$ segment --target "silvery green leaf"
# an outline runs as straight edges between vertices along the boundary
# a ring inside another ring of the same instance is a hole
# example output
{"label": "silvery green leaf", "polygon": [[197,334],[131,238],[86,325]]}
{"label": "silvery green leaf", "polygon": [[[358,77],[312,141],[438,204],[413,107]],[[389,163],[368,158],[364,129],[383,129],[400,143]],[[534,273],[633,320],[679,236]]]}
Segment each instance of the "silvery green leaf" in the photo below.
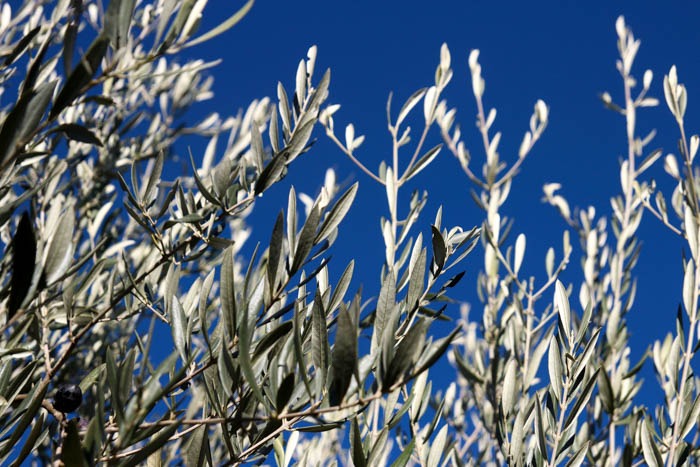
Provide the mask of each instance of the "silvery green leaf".
{"label": "silvery green leaf", "polygon": [[610,379],[607,372],[603,371],[598,371],[598,394],[603,404],[603,408],[609,413],[611,413],[615,407],[615,397],[612,386],[610,383]]}
{"label": "silvery green leaf", "polygon": [[222,319],[224,323],[224,328],[227,333],[228,339],[233,339],[236,334],[237,322],[236,324],[237,309],[235,293],[234,256],[236,254],[232,245],[223,252],[223,259],[221,267],[220,279],[221,283],[221,297]]}
{"label": "silvery green leaf", "polygon": [[395,305],[396,289],[396,280],[392,269],[384,277],[377,302],[375,314],[374,326],[371,344],[371,352],[374,353],[380,344],[384,330],[390,318],[390,314]]}
{"label": "silvery green leaf", "polygon": [[350,151],[352,151],[354,139],[355,132],[354,131],[354,125],[349,123],[346,127],[345,132],[345,140],[346,148]]}
{"label": "silvery green leaf", "polygon": [[61,277],[69,267],[73,257],[73,236],[75,228],[75,207],[69,206],[62,215],[59,221],[55,231],[48,243],[46,260],[44,266],[45,279],[47,284],[51,284]]}
{"label": "silvery green leaf", "polygon": [[288,155],[290,162],[297,158],[299,155],[308,149],[307,145],[316,124],[316,120],[315,118],[310,121],[296,127],[287,147]]}
{"label": "silvery green leaf", "polygon": [[542,414],[540,395],[535,394],[535,417],[535,428],[537,439],[537,446],[539,450],[540,455],[544,458],[548,457],[547,453],[546,432],[544,426]]}
{"label": "silvery green leaf", "polygon": [[698,421],[698,417],[700,416],[700,397],[695,397],[691,407],[687,409],[684,415],[682,423],[681,422],[680,439],[685,438],[696,425]]}
{"label": "silvery green leaf", "polygon": [[146,206],[148,206],[154,201],[157,196],[157,189],[162,173],[164,162],[164,155],[162,151],[157,155],[146,186],[143,197],[143,201]]}
{"label": "silvery green leaf", "polygon": [[430,448],[427,465],[432,466],[438,466],[443,456],[447,439],[448,430],[448,426],[444,425],[440,430],[434,439],[430,446]]}
{"label": "silvery green leaf", "polygon": [[641,423],[641,436],[642,448],[644,459],[647,465],[651,467],[660,467],[664,465],[662,457],[655,442],[652,439],[648,426],[648,422],[645,418]]}
{"label": "silvery green leaf", "polygon": [[395,125],[396,128],[400,127],[401,123],[405,120],[406,117],[415,106],[423,97],[427,90],[427,88],[423,88],[414,92],[406,101],[403,105],[399,112]]}
{"label": "silvery green leaf", "polygon": [[596,349],[596,345],[602,328],[597,328],[593,333],[591,337],[587,343],[583,351],[576,359],[574,363],[572,372],[573,376],[573,379],[577,379],[580,373],[585,371],[587,365],[589,361],[594,353]]}
{"label": "silvery green leaf", "polygon": [[576,343],[579,344],[585,335],[591,320],[592,312],[593,307],[592,307],[591,303],[587,303],[583,316],[579,325],[575,340]]}
{"label": "silvery green leaf", "polygon": [[424,102],[424,116],[426,124],[427,125],[431,124],[434,118],[434,111],[437,104],[437,99],[439,95],[436,86],[431,86],[427,91],[425,95]]}
{"label": "silvery green leaf", "polygon": [[183,362],[188,360],[189,347],[187,331],[188,319],[177,297],[173,297],[171,302],[172,304],[170,311],[171,329],[175,346]]}
{"label": "silvery green leaf", "polygon": [[276,107],[272,105],[269,124],[269,137],[271,146],[274,153],[278,153],[280,150],[279,128],[278,127],[279,124],[278,119],[278,112]]}
{"label": "silvery green leaf", "polygon": [[[194,6],[197,0],[184,0],[179,6],[178,13],[165,36],[164,40],[160,46],[159,53],[165,52],[175,41],[180,34],[187,21]],[[167,15],[163,20],[167,22]],[[163,25],[159,25],[159,29],[163,27]],[[166,8],[169,8],[166,3]],[[161,34],[159,30],[159,37]]]}
{"label": "silvery green leaf", "polygon": [[683,283],[683,303],[686,311],[689,316],[694,316],[694,300],[697,296],[698,291],[695,288],[695,271],[694,260],[689,260],[686,265]]}
{"label": "silvery green leaf", "polygon": [[[251,356],[253,335],[255,330],[250,328],[256,323],[252,318],[251,312],[255,313],[252,304],[249,303],[245,306],[241,307],[241,315],[238,324],[239,349],[238,358],[242,374],[252,391],[258,401],[267,407],[268,403],[257,381],[257,376],[252,364]],[[262,277],[258,283],[262,283],[263,279]]]}
{"label": "silvery green leaf", "polygon": [[518,412],[515,418],[511,435],[509,454],[510,462],[511,465],[521,465],[522,463],[521,459],[522,455],[523,445],[524,420],[523,411],[518,411]]}
{"label": "silvery green leaf", "polygon": [[[219,349],[219,353],[216,359],[219,386],[227,398],[233,394],[235,387],[239,385],[239,382],[235,380],[237,373],[233,358],[229,350],[227,345],[220,345]],[[218,403],[214,403],[214,405],[218,405]]]}
{"label": "silvery green leaf", "polygon": [[515,273],[517,275],[521,266],[524,255],[526,244],[526,239],[525,235],[521,233],[517,237],[515,246],[514,261],[513,270]]}
{"label": "silvery green leaf", "polygon": [[598,372],[601,372],[599,367],[591,376],[581,392],[576,399],[576,400],[568,415],[564,424],[564,430],[568,429],[576,420],[587,404],[595,386]]}
{"label": "silvery green leaf", "polygon": [[385,426],[380,432],[378,437],[374,439],[374,443],[371,448],[367,460],[367,466],[383,465],[380,460],[385,456],[386,452],[386,447],[388,436],[388,430]]}
{"label": "silvery green leaf", "polygon": [[133,15],[135,0],[111,0],[107,8],[104,21],[104,29],[105,33],[110,40],[114,49],[117,50],[123,46],[128,42],[129,34],[129,27]]}
{"label": "silvery green leaf", "polygon": [[208,431],[209,429],[207,425],[201,425],[195,429],[189,437],[183,449],[186,454],[184,459],[185,467],[202,467],[206,464],[206,459],[211,457]]}
{"label": "silvery green leaf", "polygon": [[636,170],[637,174],[641,174],[657,161],[663,153],[662,149],[655,150],[642,161],[639,165]]}
{"label": "silvery green leaf", "polygon": [[250,129],[251,136],[251,148],[253,155],[253,160],[258,171],[261,172],[263,171],[264,162],[264,158],[265,154],[263,145],[262,136],[257,125],[254,121]]}
{"label": "silvery green leaf", "polygon": [[282,83],[278,82],[277,88],[277,92],[279,103],[278,105],[279,109],[279,113],[282,120],[283,126],[284,142],[288,144],[291,133],[291,123],[292,119],[290,111],[289,101],[285,90]]}
{"label": "silvery green leaf", "polygon": [[293,258],[293,254],[296,250],[297,240],[297,222],[296,193],[294,187],[292,186],[289,191],[288,197],[287,214],[287,221],[286,225],[287,233],[287,238],[289,253]]}
{"label": "silvery green leaf", "polygon": [[586,458],[590,444],[590,441],[586,441],[571,458],[567,463],[565,467],[580,467],[583,463]]}
{"label": "silvery green leaf", "polygon": [[439,153],[442,148],[443,144],[439,144],[429,150],[414,163],[401,178],[405,181],[407,181],[411,179],[415,176],[431,163]]}
{"label": "silvery green leaf", "polygon": [[332,294],[329,302],[328,311],[330,313],[334,312],[341,303],[348,288],[353,275],[354,267],[354,259],[348,265],[337,282],[335,289]]}
{"label": "silvery green leaf", "polygon": [[517,377],[517,368],[515,359],[511,358],[506,365],[503,382],[501,406],[502,404],[503,411],[506,416],[510,414],[515,404],[518,392]]}
{"label": "silvery green leaf", "polygon": [[314,242],[316,244],[320,243],[331,235],[342,221],[349,210],[355,198],[359,184],[357,181],[340,197],[322,223],[318,233]]}
{"label": "silvery green leaf", "polygon": [[566,341],[568,341],[571,333],[571,314],[568,297],[565,289],[562,283],[558,279],[556,282],[554,300],[556,308],[557,307],[560,320],[566,333]]}
{"label": "silvery green leaf", "polygon": [[560,353],[558,340],[554,334],[550,340],[548,356],[548,367],[550,383],[558,401],[562,396],[562,387],[563,383],[562,380],[564,371],[563,364]]}
{"label": "silvery green leaf", "polygon": [[554,249],[550,247],[547,251],[545,261],[546,270],[548,278],[551,278],[553,274],[554,270],[554,264],[555,256]]}
{"label": "silvery green leaf", "polygon": [[391,465],[391,467],[405,467],[408,463],[413,453],[415,444],[415,438],[412,438],[408,444],[401,450],[401,453]]}
{"label": "silvery green leaf", "polygon": [[327,377],[330,360],[329,355],[329,345],[327,329],[326,315],[320,295],[317,293],[314,299],[312,310],[312,356],[313,360],[321,386],[325,386]]}
{"label": "silvery green leaf", "polygon": [[523,382],[523,387],[525,391],[530,388],[537,373],[542,359],[549,345],[550,339],[549,331],[544,334],[532,352],[527,370],[527,373]]}
{"label": "silvery green leaf", "polygon": [[252,7],[254,3],[254,0],[248,0],[244,6],[242,7],[231,16],[210,30],[185,44],[185,47],[190,47],[207,41],[227,31],[240,22]]}
{"label": "silvery green leaf", "polygon": [[425,248],[422,248],[415,263],[411,272],[406,300],[407,310],[413,310],[420,305],[419,300],[424,291],[424,285],[427,253]]}

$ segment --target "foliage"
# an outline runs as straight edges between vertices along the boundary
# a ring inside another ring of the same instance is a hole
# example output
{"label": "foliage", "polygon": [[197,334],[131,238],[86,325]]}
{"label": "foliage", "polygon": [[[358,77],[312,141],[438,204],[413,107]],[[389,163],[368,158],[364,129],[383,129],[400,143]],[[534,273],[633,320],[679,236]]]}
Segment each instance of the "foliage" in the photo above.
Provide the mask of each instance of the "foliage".
{"label": "foliage", "polygon": [[[625,102],[619,105],[605,92],[602,103],[625,118],[628,152],[621,164],[620,187],[609,219],[590,209],[572,211],[555,183],[544,187],[545,200],[559,210],[566,224],[559,255],[550,247],[545,259],[547,278],[541,282],[521,275],[527,245],[524,233],[510,241],[513,222],[500,214],[516,177],[548,124],[548,106],[538,100],[519,149],[511,164],[499,155],[500,132],[492,132],[497,112],[484,106],[485,83],[476,50],[468,58],[485,160],[481,172],[475,171],[455,114],[442,95],[452,76],[450,51],[443,45],[433,84],[412,94],[396,113],[389,98],[386,117],[393,150],[375,173],[363,164],[358,153],[364,140],[349,123],[342,139],[335,134],[340,105],[326,105],[331,72],[316,73],[316,47],[299,63],[291,95],[279,83],[275,102],[263,97],[235,116],[212,114],[192,126],[184,120],[195,103],[211,98],[210,62],[184,59],[182,52],[232,28],[252,6],[252,0],[208,33],[197,31],[206,0],[160,1],[111,0],[107,6],[70,0],[28,0],[14,10],[5,2],[0,9],[0,87],[12,100],[0,114],[0,234],[5,253],[0,264],[0,461],[17,466],[27,459],[71,465],[156,465],[180,460],[189,466],[273,461],[279,464],[325,465],[334,462],[368,465],[689,465],[698,463],[698,381],[691,366],[697,349],[700,215],[697,174],[692,165],[700,140],[685,134],[686,91],[673,67],[664,79],[664,98],[680,129],[680,163],[669,153],[663,167],[677,183],[668,209],[665,195],[643,176],[663,153],[647,149],[654,135],[637,136],[637,110],[659,104],[649,94],[653,74],[646,70],[639,93],[631,69],[640,44],[620,17],[616,24]],[[284,178],[289,164],[312,148],[312,133],[318,126],[370,179],[386,188],[387,216],[378,221],[386,253],[373,300],[350,288],[356,263],[337,265],[329,258],[335,241],[345,241],[342,222],[360,189],[357,182],[341,193],[330,170],[316,199],[290,188],[287,205],[247,262],[239,251],[250,234],[246,221],[258,197]],[[634,268],[641,251],[637,230],[646,210],[689,243],[676,333],[649,351],[666,397],[654,411],[634,402],[643,382],[636,377],[644,361],[631,363],[626,316],[633,310],[636,286]],[[443,226],[441,208],[434,214],[429,241],[420,230],[428,192],[402,193],[402,189],[442,152],[452,153],[473,187],[473,199],[484,212],[480,227]],[[430,328],[434,320],[450,320],[455,301],[446,295],[464,276],[464,263],[475,248],[483,251],[483,269],[475,279],[483,309],[481,322],[472,321],[466,303],[448,335],[440,337]],[[562,274],[574,255],[571,234],[579,240],[583,278],[576,308]],[[434,386],[428,371],[446,353],[456,372],[448,388]],[[187,134],[207,141],[203,154],[189,154],[182,174],[178,140]],[[420,136],[413,144],[409,122],[421,124]],[[440,132],[442,143],[430,145],[431,128]]]}

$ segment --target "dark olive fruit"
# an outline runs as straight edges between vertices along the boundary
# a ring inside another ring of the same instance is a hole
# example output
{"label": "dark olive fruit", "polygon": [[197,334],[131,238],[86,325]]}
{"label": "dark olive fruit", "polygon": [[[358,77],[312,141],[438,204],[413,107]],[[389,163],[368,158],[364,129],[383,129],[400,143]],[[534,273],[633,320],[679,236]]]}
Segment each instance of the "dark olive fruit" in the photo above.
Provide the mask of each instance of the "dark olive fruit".
{"label": "dark olive fruit", "polygon": [[59,386],[54,398],[53,406],[59,411],[63,413],[68,413],[73,412],[78,409],[82,402],[82,391],[78,385],[68,384]]}

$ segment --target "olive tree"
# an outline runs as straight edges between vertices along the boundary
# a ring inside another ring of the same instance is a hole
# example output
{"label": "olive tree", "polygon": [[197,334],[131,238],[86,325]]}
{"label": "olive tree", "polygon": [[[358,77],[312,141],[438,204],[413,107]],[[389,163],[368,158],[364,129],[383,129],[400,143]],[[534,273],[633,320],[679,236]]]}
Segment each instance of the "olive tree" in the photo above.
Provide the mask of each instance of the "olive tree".
{"label": "olive tree", "polygon": [[[523,277],[527,239],[502,212],[517,177],[548,125],[549,106],[538,99],[516,154],[500,154],[495,109],[488,109],[478,49],[470,52],[469,63],[483,163],[477,171],[456,111],[443,96],[454,74],[448,45],[440,48],[434,80],[398,105],[386,104],[391,151],[375,172],[363,161],[361,123],[335,124],[348,118],[337,104],[329,104],[330,72],[317,70],[315,46],[276,90],[231,116],[214,113],[194,122],[189,111],[212,96],[212,63],[191,58],[208,40],[234,27],[253,5],[251,0],[210,31],[199,31],[207,0],[111,0],[107,2],[25,0],[20,6],[0,5],[0,89],[7,103],[0,111],[0,336],[0,460],[18,466],[27,460],[68,465],[142,464],[233,465],[255,462],[310,465],[690,465],[698,463],[698,383],[692,364],[697,350],[700,206],[694,161],[700,139],[687,136],[683,121],[688,97],[674,66],[663,79],[663,95],[680,132],[680,159],[667,153],[663,167],[678,185],[669,197],[647,175],[664,152],[648,149],[654,135],[637,134],[644,107],[658,105],[647,70],[639,87],[632,70],[639,43],[621,17],[616,24],[623,93],[620,101],[604,92],[603,105],[622,116],[627,153],[620,166],[620,194],[612,199],[610,217],[591,208],[572,210],[555,182],[544,187],[544,198],[563,216],[562,245],[546,252],[544,278]],[[642,361],[633,362],[626,317],[635,310],[636,263],[641,251],[637,230],[646,211],[688,243],[676,332],[649,350],[665,398],[656,409],[638,404]],[[366,295],[354,279],[355,261],[339,265],[330,258],[334,243],[353,241],[343,234],[343,221],[363,183],[378,183],[386,193],[386,216],[376,220],[377,238],[384,246],[383,264]],[[445,226],[442,210],[423,214],[431,185],[420,174],[436,157],[447,154],[463,172],[483,217]],[[329,170],[315,197],[298,192],[283,179],[294,160],[313,152],[313,132],[322,133],[362,171],[360,182],[342,188]],[[272,185],[285,185],[289,198],[266,233],[250,224],[249,214]],[[471,279],[478,290],[482,318],[475,320],[465,297],[447,297],[452,286]],[[452,382],[430,378],[430,368],[445,355],[454,369]],[[475,249],[484,265],[476,277],[465,276],[462,264]],[[447,320],[451,328],[444,336],[430,328],[434,320]],[[191,151],[180,140],[186,135],[202,142]],[[427,190],[405,193],[418,180]],[[255,243],[251,254],[242,254],[244,243]],[[581,272],[570,267],[580,254]]]}

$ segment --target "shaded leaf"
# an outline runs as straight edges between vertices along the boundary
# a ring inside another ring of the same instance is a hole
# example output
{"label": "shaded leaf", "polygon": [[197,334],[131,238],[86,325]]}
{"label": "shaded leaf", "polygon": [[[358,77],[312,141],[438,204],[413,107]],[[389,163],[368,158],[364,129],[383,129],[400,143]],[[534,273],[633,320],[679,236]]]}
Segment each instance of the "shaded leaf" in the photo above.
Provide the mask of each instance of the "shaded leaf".
{"label": "shaded leaf", "polygon": [[67,422],[67,425],[65,429],[66,435],[63,439],[61,455],[61,460],[64,465],[78,467],[87,465],[83,452],[80,437],[77,426],[78,419],[73,419]]}
{"label": "shaded leaf", "polygon": [[434,263],[437,269],[434,273],[436,275],[441,271],[444,266],[446,258],[447,249],[444,240],[440,231],[434,224],[431,228],[432,236],[433,258]]}
{"label": "shaded leaf", "polygon": [[269,288],[273,293],[276,291],[276,277],[279,269],[284,237],[284,216],[282,212],[280,212],[277,217],[272,233],[269,246],[268,257],[267,275]]}
{"label": "shaded leaf", "polygon": [[278,412],[282,412],[291,398],[295,387],[295,373],[288,373],[284,378],[280,384],[276,395],[275,402],[275,406]]}
{"label": "shaded leaf", "polygon": [[0,134],[0,163],[4,162],[6,159],[14,154],[18,146],[24,143],[36,130],[38,125],[47,109],[53,95],[54,90],[58,81],[54,80],[40,85],[37,90],[32,90],[23,94],[4,120]]}
{"label": "shaded leaf", "polygon": [[303,264],[307,258],[314,244],[314,240],[320,219],[321,213],[321,208],[317,205],[312,208],[306,221],[299,235],[292,265],[290,269],[290,274],[295,274]]}
{"label": "shaded leaf", "polygon": [[107,364],[103,363],[91,370],[89,374],[82,379],[79,385],[81,390],[84,394],[87,393],[91,386],[101,380],[104,373],[106,369],[106,365]]}
{"label": "shaded leaf", "polygon": [[8,308],[8,320],[12,318],[16,312],[22,305],[31,287],[35,268],[37,248],[35,236],[29,214],[25,211],[22,216],[16,230],[13,240],[12,265],[11,287]]}
{"label": "shaded leaf", "polygon": [[4,61],[3,66],[6,67],[10,65],[25,51],[27,47],[40,31],[42,26],[36,26],[25,34],[23,36],[15,45],[10,53],[6,56]]}
{"label": "shaded leaf", "polygon": [[256,196],[259,196],[272,185],[280,179],[286,166],[288,153],[284,150],[273,157],[260,174],[255,184],[255,188],[254,192]]}
{"label": "shaded leaf", "polygon": [[152,454],[157,451],[169,441],[171,436],[176,433],[180,424],[174,423],[161,430],[155,435],[142,447],[132,456],[128,458],[123,462],[119,464],[122,467],[134,467],[139,465]]}
{"label": "shaded leaf", "polygon": [[366,467],[367,464],[364,449],[362,443],[361,433],[359,427],[358,418],[354,417],[351,423],[350,442],[352,459],[355,467]]}
{"label": "shaded leaf", "polygon": [[315,296],[312,311],[312,356],[315,367],[322,386],[325,386],[329,364],[328,336],[327,331],[326,315],[320,295],[317,293]]}
{"label": "shaded leaf", "polygon": [[[49,433],[45,426],[46,412],[42,411],[34,422],[29,434],[26,439],[22,448],[13,461],[10,467],[17,467],[21,466],[26,458],[35,451],[35,449]],[[79,466],[84,464],[75,464]]]}
{"label": "shaded leaf", "polygon": [[50,112],[49,117],[51,119],[55,118],[61,111],[72,103],[74,99],[85,93],[85,87],[89,84],[99,67],[101,62],[105,55],[110,40],[104,35],[99,35],[92,43],[79,63],[67,79],[63,87],[59,93]]}
{"label": "shaded leaf", "polygon": [[224,327],[227,333],[229,339],[233,339],[236,334],[236,330],[237,326],[236,319],[237,312],[236,305],[234,278],[234,250],[232,245],[223,252],[224,257],[221,268],[220,278],[221,284],[221,295],[222,317],[224,323]]}
{"label": "shaded leaf", "polygon": [[399,381],[415,362],[418,356],[423,349],[425,338],[429,325],[429,321],[424,318],[419,318],[412,328],[406,334],[397,347],[395,354],[388,368],[387,373],[382,382],[383,389],[388,390],[395,382]]}
{"label": "shaded leaf", "polygon": [[343,306],[340,311],[338,317],[335,343],[332,352],[332,359],[331,363],[332,371],[332,378],[330,386],[330,403],[332,406],[339,405],[343,399],[351,382],[352,376],[354,374],[357,360],[358,345],[357,338],[357,328],[348,310]]}

